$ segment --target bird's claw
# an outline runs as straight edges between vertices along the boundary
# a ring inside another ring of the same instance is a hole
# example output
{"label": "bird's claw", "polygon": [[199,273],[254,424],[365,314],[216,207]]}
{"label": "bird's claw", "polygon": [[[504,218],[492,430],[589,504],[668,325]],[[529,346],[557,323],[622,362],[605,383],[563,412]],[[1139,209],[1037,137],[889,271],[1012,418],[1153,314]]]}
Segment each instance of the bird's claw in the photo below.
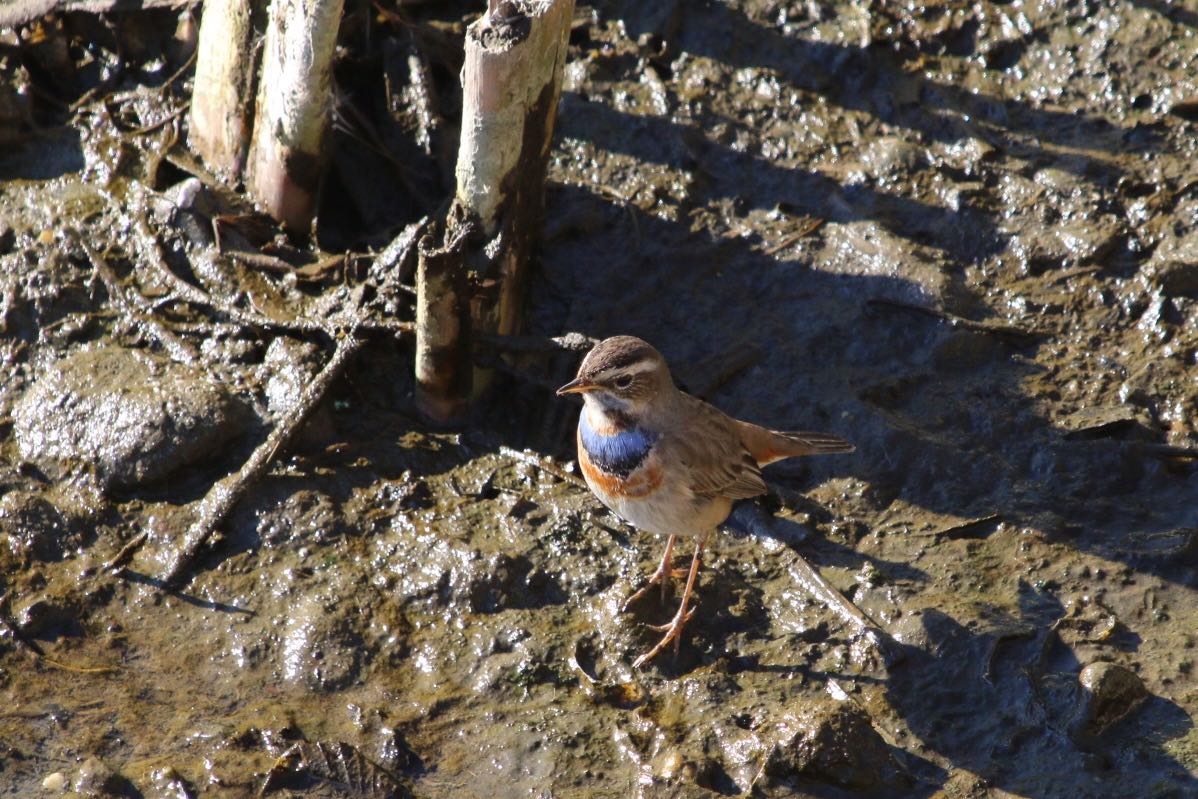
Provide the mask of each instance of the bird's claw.
{"label": "bird's claw", "polygon": [[670,631],[677,626],[680,632],[682,627],[689,622],[696,612],[696,608],[690,608],[680,620],[677,614],[672,621],[668,623],[660,625],[644,625],[657,632],[666,632]]}
{"label": "bird's claw", "polygon": [[695,614],[696,608],[685,610],[681,607],[672,621],[664,625],[647,625],[653,630],[666,633],[659,642],[648,652],[637,658],[633,664],[633,668],[639,668],[655,657],[673,641],[675,656],[680,652],[681,634],[685,626]]}

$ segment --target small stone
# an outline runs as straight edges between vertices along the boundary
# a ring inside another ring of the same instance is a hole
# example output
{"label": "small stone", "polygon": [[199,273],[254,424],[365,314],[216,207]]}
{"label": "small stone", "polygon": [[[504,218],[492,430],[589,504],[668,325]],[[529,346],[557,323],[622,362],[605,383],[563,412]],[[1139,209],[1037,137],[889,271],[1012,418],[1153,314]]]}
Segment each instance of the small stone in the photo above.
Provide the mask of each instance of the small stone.
{"label": "small stone", "polygon": [[126,781],[116,773],[107,765],[97,758],[89,757],[81,765],[72,782],[72,789],[75,793],[85,797],[100,797],[121,795]]}
{"label": "small stone", "polygon": [[1075,717],[1071,728],[1075,738],[1085,738],[1099,736],[1107,729],[1137,709],[1149,695],[1140,677],[1126,667],[1108,662],[1098,662],[1087,665],[1078,675],[1079,697]]}
{"label": "small stone", "polygon": [[33,601],[20,612],[16,620],[23,634],[34,638],[51,639],[78,626],[76,613],[71,609],[58,602],[40,598]]}
{"label": "small stone", "polygon": [[653,769],[656,777],[667,782],[672,781],[680,776],[687,764],[680,752],[676,749],[669,749],[653,761]]}
{"label": "small stone", "polygon": [[71,526],[55,506],[38,495],[23,491],[14,491],[0,498],[0,532],[7,536],[8,544],[14,555],[44,562],[62,560],[72,534]]}
{"label": "small stone", "polygon": [[1170,235],[1163,240],[1154,251],[1147,267],[1151,279],[1167,297],[1184,297],[1198,298],[1198,231],[1180,237]]}
{"label": "small stone", "polygon": [[834,785],[856,791],[870,791],[885,788],[898,789],[904,780],[890,752],[890,748],[874,728],[866,712],[851,702],[830,700],[816,705],[806,705],[796,712],[786,714],[778,725],[775,742],[762,767],[758,779],[790,781],[795,778]]}
{"label": "small stone", "polygon": [[42,782],[43,789],[54,792],[60,792],[67,786],[67,777],[61,772],[53,772],[45,777]]}
{"label": "small stone", "polygon": [[242,430],[246,415],[237,401],[225,389],[200,370],[117,347],[107,347],[73,354],[52,365],[22,397],[14,412],[14,433],[22,457],[56,480],[81,472],[91,473],[101,489],[126,488],[162,479],[177,469],[209,455]]}

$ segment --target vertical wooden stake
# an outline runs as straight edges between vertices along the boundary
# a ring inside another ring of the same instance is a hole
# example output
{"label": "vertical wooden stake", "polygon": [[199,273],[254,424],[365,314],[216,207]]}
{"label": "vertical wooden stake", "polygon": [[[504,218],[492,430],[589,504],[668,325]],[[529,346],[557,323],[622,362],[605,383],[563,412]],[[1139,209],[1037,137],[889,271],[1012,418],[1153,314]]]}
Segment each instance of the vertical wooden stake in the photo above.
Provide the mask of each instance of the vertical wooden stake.
{"label": "vertical wooden stake", "polygon": [[[491,0],[488,13],[468,27],[463,72],[463,115],[456,173],[456,195],[444,227],[445,242],[465,242],[461,257],[452,262],[471,295],[457,330],[507,334],[518,332],[522,319],[528,264],[541,224],[545,177],[575,0]],[[433,340],[439,331],[422,327],[419,317],[431,322],[439,310],[435,295],[420,295],[418,284],[417,365],[418,404],[424,413],[437,421],[450,421],[442,414],[449,409],[459,410],[488,384],[490,373],[472,369],[468,347],[454,349],[459,360],[443,359],[436,364],[437,373],[422,372],[418,361],[423,341]]]}
{"label": "vertical wooden stake", "polygon": [[239,180],[243,166],[252,121],[256,63],[252,46],[251,0],[206,0],[200,27],[189,129],[189,139],[192,147],[211,170],[233,185]]}
{"label": "vertical wooden stake", "polygon": [[262,208],[294,232],[307,233],[311,228],[324,161],[323,145],[329,125],[332,100],[332,62],[344,0],[272,0],[269,11],[255,121],[249,157],[249,189]]}
{"label": "vertical wooden stake", "polygon": [[470,292],[466,271],[463,267],[467,235],[460,235],[442,247],[435,246],[436,234],[428,234],[419,242],[416,286],[418,295],[416,324],[417,336],[415,360],[416,404],[423,415],[437,423],[459,422],[465,415],[471,390],[469,306]]}
{"label": "vertical wooden stake", "polygon": [[524,0],[520,2],[495,2],[494,10],[467,28],[463,86],[464,90],[460,145],[456,171],[456,200],[468,215],[477,218],[487,239],[502,237],[502,248],[493,256],[489,277],[498,281],[498,300],[474,320],[490,333],[515,334],[520,324],[528,261],[541,226],[546,168],[561,89],[569,33],[574,11],[574,0]]}

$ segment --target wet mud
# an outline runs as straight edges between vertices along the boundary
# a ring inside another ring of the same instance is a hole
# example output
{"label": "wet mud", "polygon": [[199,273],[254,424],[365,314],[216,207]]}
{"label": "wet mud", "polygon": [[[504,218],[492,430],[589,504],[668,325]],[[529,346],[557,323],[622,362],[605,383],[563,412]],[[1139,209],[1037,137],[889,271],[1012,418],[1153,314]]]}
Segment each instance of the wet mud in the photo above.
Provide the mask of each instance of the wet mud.
{"label": "wet mud", "polygon": [[[161,86],[186,58],[137,26],[176,28],[170,12],[127,13],[120,75],[97,47],[72,96],[105,82],[124,99],[48,113],[26,93],[71,58],[7,38],[0,53],[0,595],[0,795],[173,796],[325,795],[451,797],[1181,797],[1198,795],[1198,181],[1198,14],[1187,5],[1146,0],[1042,3],[628,2],[579,7],[549,173],[546,229],[529,303],[530,334],[642,335],[666,354],[681,385],[739,417],[774,427],[829,430],[857,444],[855,454],[770,466],[765,527],[740,510],[712,547],[681,654],[630,668],[674,610],[650,596],[625,613],[620,605],[654,567],[663,542],[622,524],[581,488],[571,465],[575,407],[550,391],[571,377],[578,354],[523,355],[466,431],[430,430],[412,410],[409,341],[374,335],[300,436],[239,503],[178,593],[154,579],[213,482],[238,468],[332,353],[319,334],[248,326],[176,300],[137,232],[147,220],[186,279],[246,311],[327,315],[352,301],[410,319],[407,295],[365,290],[383,259],[308,260],[291,276],[213,258],[209,220],[228,199],[196,189],[168,123]],[[443,197],[445,124],[431,126],[405,183],[381,178],[365,147],[338,150],[323,248],[376,249]],[[415,48],[435,55],[446,120],[454,113],[452,53],[467,9],[435,5],[415,11],[421,34],[389,39],[379,63],[390,69]],[[802,556],[895,639],[880,650],[805,589]],[[148,542],[118,577],[104,566],[141,533]],[[65,24],[107,42],[83,14]],[[342,80],[375,64],[347,57]],[[383,141],[417,124],[400,117]]]}

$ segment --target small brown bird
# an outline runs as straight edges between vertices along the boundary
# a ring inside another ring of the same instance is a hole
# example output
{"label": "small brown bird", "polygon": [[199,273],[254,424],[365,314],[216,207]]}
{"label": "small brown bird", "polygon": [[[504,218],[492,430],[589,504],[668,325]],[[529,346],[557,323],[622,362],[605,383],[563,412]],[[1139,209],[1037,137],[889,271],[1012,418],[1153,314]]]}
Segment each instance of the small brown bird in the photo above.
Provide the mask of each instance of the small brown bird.
{"label": "small brown bird", "polygon": [[587,484],[604,504],[634,526],[667,537],[664,557],[648,583],[625,601],[625,609],[655,584],[661,584],[663,595],[672,576],[671,555],[679,534],[696,536],[695,549],[678,611],[669,624],[653,628],[665,633],[655,647],[634,661],[637,668],[658,654],[672,641],[677,654],[683,629],[695,611],[688,608],[708,537],[728,516],[735,501],[767,493],[760,467],[779,460],[802,455],[852,452],[853,445],[835,435],[809,432],[779,432],[734,419],[716,408],[676,388],[662,354],[644,341],[633,336],[618,336],[603,340],[583,359],[575,379],[558,389],[558,395],[578,393],[585,399],[577,430],[578,458]]}

